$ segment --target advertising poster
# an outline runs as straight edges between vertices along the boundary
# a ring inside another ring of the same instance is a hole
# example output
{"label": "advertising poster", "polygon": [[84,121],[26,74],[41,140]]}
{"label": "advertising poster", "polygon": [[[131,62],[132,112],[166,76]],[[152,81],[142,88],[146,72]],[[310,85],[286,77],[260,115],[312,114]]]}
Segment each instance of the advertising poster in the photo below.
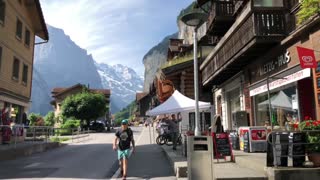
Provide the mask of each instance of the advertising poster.
{"label": "advertising poster", "polygon": [[239,136],[240,150],[244,150],[244,134],[249,131],[247,128],[245,129],[240,128],[239,131]]}
{"label": "advertising poster", "polygon": [[264,140],[265,141],[267,137],[267,133],[265,129],[251,129],[251,140],[254,141]]}

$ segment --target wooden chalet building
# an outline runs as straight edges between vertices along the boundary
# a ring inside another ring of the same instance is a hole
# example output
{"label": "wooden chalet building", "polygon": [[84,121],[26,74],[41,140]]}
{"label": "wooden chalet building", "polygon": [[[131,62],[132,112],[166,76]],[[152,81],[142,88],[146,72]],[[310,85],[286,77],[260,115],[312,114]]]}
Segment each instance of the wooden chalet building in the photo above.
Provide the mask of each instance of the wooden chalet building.
{"label": "wooden chalet building", "polygon": [[141,93],[136,93],[136,100],[137,108],[136,117],[140,119],[146,117],[146,113],[150,108],[150,106],[151,98],[149,94],[144,92],[139,92]]}
{"label": "wooden chalet building", "polygon": [[35,41],[37,35],[39,42],[43,43],[49,41],[49,35],[39,0],[22,0],[18,1],[14,0],[0,0],[0,125],[4,124],[9,125],[11,119],[14,123],[19,124],[26,123],[26,114],[29,110],[31,104],[32,74],[33,70],[34,54],[35,45],[41,44]]}
{"label": "wooden chalet building", "polygon": [[[320,117],[320,87],[319,83],[320,69],[301,69],[297,53],[296,46],[299,46],[320,51],[320,18],[318,13],[300,25],[296,25],[297,13],[301,7],[299,0],[262,0],[258,1],[250,0],[232,0],[226,1],[214,0],[198,0],[198,6],[205,6],[210,7],[207,23],[207,34],[218,36],[219,41],[207,57],[201,64],[200,69],[202,86],[207,89],[212,89],[212,94],[215,114],[221,114],[225,129],[230,130],[235,129],[232,122],[241,117],[248,120],[248,125],[255,126],[260,126],[271,120],[274,125],[284,126],[286,116],[290,116],[295,120],[301,120],[305,116],[311,116],[313,120]],[[268,99],[267,92],[267,80],[270,87],[271,99],[277,99],[281,102],[272,101],[272,117],[269,117],[269,109],[266,103]],[[320,61],[320,54],[315,53],[316,59]]]}
{"label": "wooden chalet building", "polygon": [[[58,87],[53,89],[51,93],[52,93],[52,96],[53,100],[51,101],[51,105],[53,105],[54,109],[55,116],[57,117],[61,112],[61,105],[64,99],[71,95],[78,94],[76,93],[81,93],[86,86],[81,84],[76,84],[76,85],[66,88],[62,88]],[[110,100],[111,90],[109,89],[89,89],[89,92],[95,93],[99,93],[104,95],[107,103],[107,106],[110,107]],[[106,111],[105,121],[106,120],[110,120],[109,113],[109,108],[107,113]]]}

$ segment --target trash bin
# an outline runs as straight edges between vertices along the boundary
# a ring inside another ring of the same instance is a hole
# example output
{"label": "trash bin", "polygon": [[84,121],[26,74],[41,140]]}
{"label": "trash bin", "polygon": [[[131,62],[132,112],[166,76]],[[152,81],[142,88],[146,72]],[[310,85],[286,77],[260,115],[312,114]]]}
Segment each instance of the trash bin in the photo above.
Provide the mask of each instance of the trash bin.
{"label": "trash bin", "polygon": [[187,141],[188,149],[188,179],[191,180],[210,180],[214,179],[213,166],[213,152],[212,137],[210,136],[189,136],[187,137],[188,143]]}
{"label": "trash bin", "polygon": [[243,135],[244,143],[244,147],[243,151],[246,152],[250,152],[250,143],[249,139],[250,141],[249,136],[249,132],[245,132],[244,137]]}
{"label": "trash bin", "polygon": [[[289,166],[288,165],[288,152],[289,136],[287,132],[276,132],[271,134],[270,134],[268,138],[267,151],[267,167],[271,167],[275,165],[285,167]],[[275,140],[275,146],[273,147],[272,141]],[[276,156],[276,159],[273,158]]]}
{"label": "trash bin", "polygon": [[230,132],[229,138],[230,136],[229,140],[230,139],[232,146],[233,149],[236,150],[240,150],[239,136],[238,135],[236,132],[232,132],[231,134]]}
{"label": "trash bin", "polygon": [[186,158],[187,156],[187,136],[185,133],[182,137],[183,141],[182,139],[183,143],[182,145],[183,149],[183,154]]}
{"label": "trash bin", "polygon": [[[299,132],[291,132],[289,136],[289,156],[292,157],[293,165],[293,167],[302,167],[304,162],[305,162],[305,145],[301,143],[305,143],[305,133]],[[297,144],[294,144],[295,143]],[[300,143],[302,144],[299,144]]]}

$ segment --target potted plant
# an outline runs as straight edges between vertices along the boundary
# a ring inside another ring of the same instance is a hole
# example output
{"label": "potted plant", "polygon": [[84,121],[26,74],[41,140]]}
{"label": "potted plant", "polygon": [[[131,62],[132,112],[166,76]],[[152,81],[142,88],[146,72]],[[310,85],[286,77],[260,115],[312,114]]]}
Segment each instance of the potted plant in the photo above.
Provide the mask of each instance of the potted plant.
{"label": "potted plant", "polygon": [[320,165],[320,120],[305,120],[299,124],[299,129],[306,132],[306,142],[311,144],[307,144],[306,146],[306,150],[308,155],[309,160],[314,163],[314,166],[319,167]]}

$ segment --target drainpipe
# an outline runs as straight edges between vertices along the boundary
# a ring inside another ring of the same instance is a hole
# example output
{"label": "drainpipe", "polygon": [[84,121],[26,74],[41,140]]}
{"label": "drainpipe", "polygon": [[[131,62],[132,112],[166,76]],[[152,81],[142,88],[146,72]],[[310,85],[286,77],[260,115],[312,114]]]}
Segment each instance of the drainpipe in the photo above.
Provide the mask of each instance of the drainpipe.
{"label": "drainpipe", "polygon": [[44,44],[44,43],[48,43],[48,40],[45,41],[36,43],[35,44],[35,45]]}

